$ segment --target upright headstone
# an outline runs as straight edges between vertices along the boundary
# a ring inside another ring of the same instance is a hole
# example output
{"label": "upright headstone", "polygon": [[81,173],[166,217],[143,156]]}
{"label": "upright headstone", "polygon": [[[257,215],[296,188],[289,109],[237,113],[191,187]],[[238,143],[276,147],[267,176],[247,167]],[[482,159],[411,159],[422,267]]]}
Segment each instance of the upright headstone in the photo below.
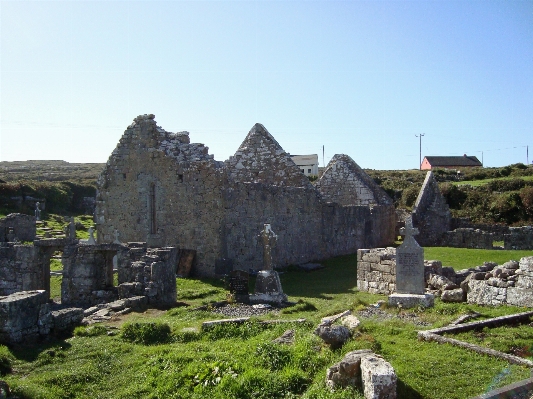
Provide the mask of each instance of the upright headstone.
{"label": "upright headstone", "polygon": [[433,306],[434,302],[434,295],[425,293],[424,260],[424,253],[423,248],[419,246],[413,236],[419,234],[418,229],[413,227],[412,218],[408,217],[406,220],[405,227],[400,230],[400,234],[404,236],[404,242],[396,251],[396,292],[389,296],[389,306],[401,306],[401,308],[410,308],[418,306],[429,307]]}
{"label": "upright headstone", "polygon": [[14,232],[14,228],[12,227],[8,227],[8,231],[6,235],[6,237],[8,242],[15,242],[16,240],[15,234]]}
{"label": "upright headstone", "polygon": [[92,226],[88,229],[89,237],[87,241],[87,244],[92,245],[96,245],[96,241],[94,235],[94,230]]}
{"label": "upright headstone", "polygon": [[411,217],[407,218],[405,227],[400,230],[400,234],[404,236],[404,242],[396,249],[396,292],[408,294],[425,294],[424,264],[424,250],[419,245],[413,237],[419,233],[418,229],[413,227]]}
{"label": "upright headstone", "polygon": [[229,283],[230,287],[230,293],[233,294],[234,298],[237,303],[249,303],[249,275],[247,272],[240,270],[235,270],[230,273]]}

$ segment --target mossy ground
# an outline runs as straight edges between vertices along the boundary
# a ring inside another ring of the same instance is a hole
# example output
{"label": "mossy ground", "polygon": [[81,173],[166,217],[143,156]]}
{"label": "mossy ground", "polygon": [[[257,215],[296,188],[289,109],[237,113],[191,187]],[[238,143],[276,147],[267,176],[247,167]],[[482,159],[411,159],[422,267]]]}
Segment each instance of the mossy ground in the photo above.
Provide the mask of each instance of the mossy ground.
{"label": "mossy ground", "polygon": [[[356,287],[356,255],[335,258],[324,262],[325,268],[308,274],[291,267],[281,275],[282,284],[291,301],[298,302],[295,306],[264,318],[296,319],[305,318],[308,322],[266,326],[253,321],[240,325],[229,325],[202,332],[201,323],[221,316],[195,307],[226,299],[227,291],[221,280],[177,279],[178,300],[189,305],[165,311],[150,310],[144,313],[133,313],[104,324],[108,330],[77,331],[74,337],[63,340],[52,340],[32,346],[12,348],[2,356],[13,370],[3,377],[21,398],[331,398],[362,398],[362,392],[351,390],[328,391],[324,381],[326,369],[349,351],[362,348],[370,348],[383,356],[392,364],[398,376],[398,398],[464,399],[484,393],[492,388],[527,378],[531,374],[529,369],[448,345],[418,341],[417,330],[444,326],[466,312],[476,311],[487,317],[516,313],[524,309],[508,307],[495,308],[464,304],[446,304],[437,300],[435,308],[413,310],[419,320],[427,325],[416,325],[406,319],[364,319],[351,340],[338,350],[329,350],[313,332],[321,317],[349,309],[355,311],[386,297],[359,292]],[[296,338],[294,345],[275,345],[270,342],[289,328],[294,329]],[[480,252],[471,266],[482,264],[486,258]],[[507,339],[512,339],[512,334],[502,327]],[[394,309],[384,309],[393,315],[398,312]],[[525,345],[529,335],[517,344]],[[154,338],[150,340],[139,340],[147,336]],[[496,329],[489,334],[500,334]],[[128,334],[113,332],[123,330]]]}

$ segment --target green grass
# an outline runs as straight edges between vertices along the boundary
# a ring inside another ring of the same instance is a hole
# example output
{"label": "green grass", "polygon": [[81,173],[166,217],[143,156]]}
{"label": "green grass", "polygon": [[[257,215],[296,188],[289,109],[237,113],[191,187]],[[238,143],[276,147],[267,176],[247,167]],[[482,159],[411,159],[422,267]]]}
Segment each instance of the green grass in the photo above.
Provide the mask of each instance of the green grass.
{"label": "green grass", "polygon": [[533,176],[509,176],[505,177],[495,178],[491,178],[480,180],[475,180],[456,182],[452,184],[460,186],[465,185],[469,185],[473,187],[481,186],[486,184],[492,181],[502,181],[507,180],[522,179],[526,181],[533,181]]}
{"label": "green grass", "polygon": [[424,258],[427,260],[441,260],[443,266],[451,266],[456,270],[473,267],[481,265],[485,262],[495,262],[500,265],[510,260],[515,260],[519,261],[522,257],[533,256],[533,251],[529,250],[493,250],[471,249],[443,247],[424,247]]}
{"label": "green grass", "polygon": [[[514,313],[521,309],[508,307],[492,308],[466,304],[446,304],[437,300],[435,308],[415,310],[420,320],[431,324],[421,327],[401,319],[385,321],[363,319],[354,336],[339,350],[330,350],[313,332],[321,317],[349,309],[354,310],[387,297],[359,292],[356,287],[356,256],[342,256],[323,263],[327,268],[308,273],[290,268],[280,276],[284,290],[297,305],[274,315],[259,317],[289,319],[306,318],[307,322],[278,325],[263,325],[253,321],[240,325],[229,325],[202,331],[201,322],[224,317],[204,310],[192,310],[198,306],[225,299],[227,292],[222,282],[217,280],[177,279],[179,300],[190,305],[166,311],[151,311],[123,316],[121,322],[107,323],[111,326],[122,325],[120,334],[110,335],[102,328],[91,330],[78,327],[74,337],[64,340],[53,340],[28,347],[16,347],[3,354],[13,371],[2,377],[20,398],[30,398],[247,398],[363,398],[361,391],[341,390],[331,393],[324,383],[325,370],[339,360],[349,351],[370,347],[392,364],[398,376],[398,397],[404,399],[462,399],[481,394],[490,388],[529,378],[530,370],[448,345],[417,341],[417,329],[439,327],[469,311],[477,311],[488,317]],[[295,343],[291,345],[275,345],[270,342],[289,328],[295,330]],[[384,309],[395,314],[396,309]]]}
{"label": "green grass", "polygon": [[523,357],[533,360],[533,328],[527,324],[523,324],[512,326],[503,326],[491,328],[486,327],[478,331],[471,331],[447,336],[481,346],[490,348],[498,351]]}

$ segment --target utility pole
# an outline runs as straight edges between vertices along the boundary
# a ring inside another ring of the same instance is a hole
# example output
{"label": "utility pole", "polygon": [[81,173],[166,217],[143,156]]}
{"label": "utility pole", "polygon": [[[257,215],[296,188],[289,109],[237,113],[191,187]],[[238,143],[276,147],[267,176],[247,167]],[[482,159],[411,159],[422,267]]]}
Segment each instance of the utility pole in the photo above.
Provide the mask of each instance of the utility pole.
{"label": "utility pole", "polygon": [[419,137],[420,138],[419,153],[419,169],[421,170],[421,141],[423,136],[425,136],[425,133],[423,133],[419,135],[415,135],[415,137]]}

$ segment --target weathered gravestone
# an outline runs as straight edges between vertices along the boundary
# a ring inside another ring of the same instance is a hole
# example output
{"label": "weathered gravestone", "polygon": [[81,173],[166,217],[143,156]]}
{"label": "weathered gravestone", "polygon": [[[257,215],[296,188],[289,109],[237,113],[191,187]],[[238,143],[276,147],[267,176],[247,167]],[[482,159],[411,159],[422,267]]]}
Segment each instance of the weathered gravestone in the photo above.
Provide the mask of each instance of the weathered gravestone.
{"label": "weathered gravestone", "polygon": [[235,270],[230,273],[229,283],[230,287],[230,293],[233,294],[234,298],[237,303],[249,303],[249,275],[247,272],[240,270]]}
{"label": "weathered gravestone", "polygon": [[412,227],[412,220],[409,216],[406,221],[406,226],[400,230],[400,233],[405,236],[403,244],[396,249],[396,293],[389,295],[389,305],[396,306],[400,304],[402,308],[408,308],[420,305],[427,307],[433,306],[434,298],[432,294],[425,294],[424,257],[424,253],[423,248],[419,246],[413,236],[418,234],[418,229]]}

